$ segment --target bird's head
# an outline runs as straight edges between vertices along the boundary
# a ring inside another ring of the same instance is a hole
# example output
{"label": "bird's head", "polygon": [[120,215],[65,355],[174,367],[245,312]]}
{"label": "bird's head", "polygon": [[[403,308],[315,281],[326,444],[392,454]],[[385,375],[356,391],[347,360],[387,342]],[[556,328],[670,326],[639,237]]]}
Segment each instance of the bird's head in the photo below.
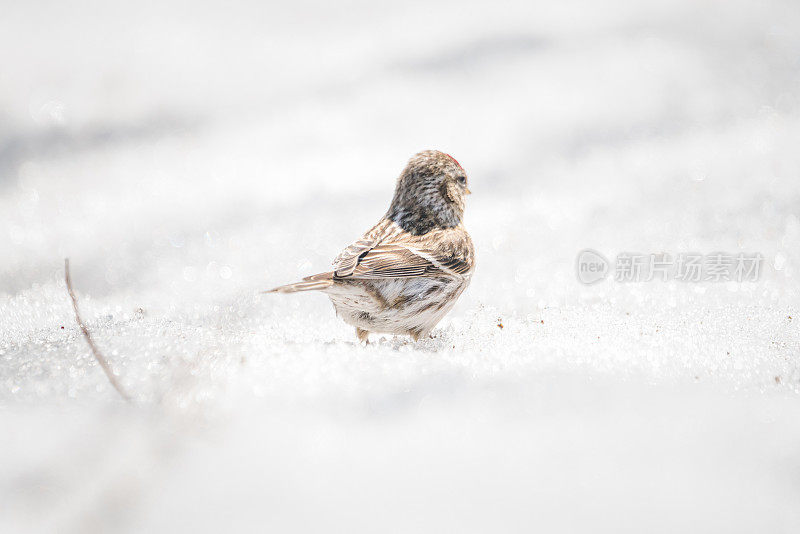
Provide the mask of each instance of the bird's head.
{"label": "bird's head", "polygon": [[398,179],[394,196],[387,216],[405,230],[415,235],[421,235],[435,229],[450,228],[460,225],[464,212],[466,195],[470,194],[465,171],[452,156],[436,150],[427,150],[419,153],[412,157]]}

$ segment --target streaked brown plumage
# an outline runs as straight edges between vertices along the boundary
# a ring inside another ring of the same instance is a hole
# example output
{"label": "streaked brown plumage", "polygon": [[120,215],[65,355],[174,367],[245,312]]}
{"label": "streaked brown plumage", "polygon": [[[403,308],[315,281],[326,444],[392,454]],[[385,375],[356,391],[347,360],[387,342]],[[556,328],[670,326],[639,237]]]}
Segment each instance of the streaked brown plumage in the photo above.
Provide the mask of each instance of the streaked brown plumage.
{"label": "streaked brown plumage", "polygon": [[327,294],[333,303],[337,313],[345,322],[354,326],[359,339],[366,342],[369,332],[411,335],[416,340],[429,333],[454,304],[469,283],[475,264],[473,244],[462,223],[466,195],[470,194],[465,172],[455,159],[444,153],[432,150],[419,153],[410,160],[398,179],[393,200],[385,217],[359,239],[343,250],[334,261],[332,271],[307,277],[296,283],[278,287],[268,292],[290,293],[309,290],[320,290]]}

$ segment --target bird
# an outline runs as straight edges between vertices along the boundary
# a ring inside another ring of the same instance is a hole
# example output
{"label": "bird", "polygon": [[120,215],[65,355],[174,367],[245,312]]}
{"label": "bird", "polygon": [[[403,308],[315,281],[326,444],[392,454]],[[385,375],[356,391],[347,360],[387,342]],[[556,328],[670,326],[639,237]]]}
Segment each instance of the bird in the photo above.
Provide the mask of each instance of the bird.
{"label": "bird", "polygon": [[332,270],[307,277],[298,282],[273,288],[265,293],[291,293],[314,290],[324,292],[331,300],[338,316],[355,329],[359,342],[369,343],[369,333],[378,333],[410,336],[415,342],[430,333],[436,325],[450,310],[469,284],[475,268],[475,251],[473,243],[463,224],[466,196],[470,194],[466,172],[454,157],[437,150],[427,150],[413,155],[397,179],[394,194],[388,210],[379,222],[346,248],[334,259]]}

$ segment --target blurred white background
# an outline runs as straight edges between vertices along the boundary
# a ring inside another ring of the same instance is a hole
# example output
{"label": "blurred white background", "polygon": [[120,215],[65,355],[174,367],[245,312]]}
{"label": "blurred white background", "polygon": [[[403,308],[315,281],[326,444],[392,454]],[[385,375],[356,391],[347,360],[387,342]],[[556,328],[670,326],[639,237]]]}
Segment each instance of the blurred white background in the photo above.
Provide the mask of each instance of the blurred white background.
{"label": "blurred white background", "polygon": [[[426,531],[797,532],[800,527],[800,151],[800,5],[795,1],[531,2],[158,2],[0,2],[0,429],[0,532]],[[385,335],[362,348],[323,295],[260,295],[259,291],[326,269],[336,253],[379,219],[391,199],[395,179],[412,153],[436,148],[455,155],[471,177],[466,222],[478,250],[478,267],[471,286],[431,339],[415,343]],[[760,252],[766,263],[756,283],[605,282],[585,287],[575,279],[575,256],[587,246],[605,253]],[[136,403],[125,405],[111,388],[76,327],[63,281],[63,258],[68,256],[85,321]]]}

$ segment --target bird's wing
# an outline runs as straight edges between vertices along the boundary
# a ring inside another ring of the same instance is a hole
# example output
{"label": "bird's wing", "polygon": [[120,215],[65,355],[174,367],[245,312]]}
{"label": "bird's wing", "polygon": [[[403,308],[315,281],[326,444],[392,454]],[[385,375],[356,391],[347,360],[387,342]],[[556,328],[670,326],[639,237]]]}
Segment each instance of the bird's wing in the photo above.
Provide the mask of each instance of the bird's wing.
{"label": "bird's wing", "polygon": [[333,261],[333,265],[335,276],[340,277],[346,277],[352,275],[360,259],[367,253],[380,243],[391,238],[402,230],[387,219],[384,219],[357,240],[344,249]]}
{"label": "bird's wing", "polygon": [[353,270],[349,275],[343,276],[337,272],[336,276],[340,278],[372,279],[435,276],[445,275],[463,277],[471,271],[473,263],[473,251],[471,241],[465,231],[436,231],[424,236],[414,236],[404,232],[372,247],[359,255]]}

